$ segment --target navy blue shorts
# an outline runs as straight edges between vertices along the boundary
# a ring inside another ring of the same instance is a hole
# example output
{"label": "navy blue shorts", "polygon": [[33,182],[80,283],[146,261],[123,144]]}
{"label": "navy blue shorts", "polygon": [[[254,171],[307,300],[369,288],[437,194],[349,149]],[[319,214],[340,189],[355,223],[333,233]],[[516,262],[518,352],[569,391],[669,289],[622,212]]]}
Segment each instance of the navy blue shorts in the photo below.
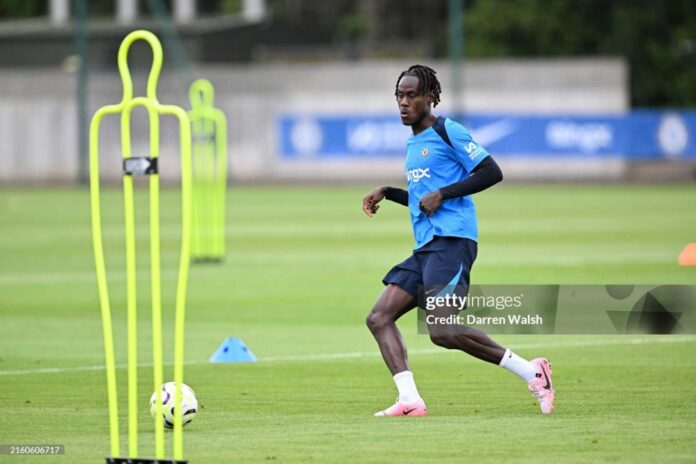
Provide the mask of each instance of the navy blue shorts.
{"label": "navy blue shorts", "polygon": [[470,272],[477,255],[477,242],[470,239],[455,237],[442,237],[436,236],[433,240],[417,250],[408,258],[391,269],[382,280],[385,285],[392,284],[397,285],[411,295],[418,298],[418,287],[433,287],[458,286],[468,291],[470,279]]}

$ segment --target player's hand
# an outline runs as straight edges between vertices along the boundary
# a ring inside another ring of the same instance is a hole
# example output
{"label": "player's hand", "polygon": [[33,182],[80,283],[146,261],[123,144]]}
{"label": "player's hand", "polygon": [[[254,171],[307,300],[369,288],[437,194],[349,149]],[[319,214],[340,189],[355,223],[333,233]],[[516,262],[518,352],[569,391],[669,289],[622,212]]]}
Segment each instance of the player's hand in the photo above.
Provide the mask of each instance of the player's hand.
{"label": "player's hand", "polygon": [[363,210],[370,218],[376,213],[380,206],[379,204],[385,197],[386,187],[379,187],[367,195],[363,199]]}
{"label": "player's hand", "polygon": [[438,190],[436,190],[427,194],[420,200],[419,204],[419,208],[427,214],[427,216],[432,216],[441,205],[443,200],[442,193]]}

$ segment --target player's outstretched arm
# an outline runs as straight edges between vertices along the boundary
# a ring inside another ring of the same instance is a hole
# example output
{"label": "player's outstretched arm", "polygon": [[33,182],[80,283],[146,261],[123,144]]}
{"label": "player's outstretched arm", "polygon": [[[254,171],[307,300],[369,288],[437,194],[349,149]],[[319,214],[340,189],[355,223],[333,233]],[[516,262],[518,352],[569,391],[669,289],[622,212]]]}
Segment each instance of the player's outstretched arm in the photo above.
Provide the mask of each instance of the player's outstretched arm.
{"label": "player's outstretched arm", "polygon": [[370,217],[378,211],[379,207],[379,203],[385,198],[408,207],[408,192],[402,189],[387,186],[383,186],[377,188],[363,198],[363,211]]}
{"label": "player's outstretched arm", "polygon": [[501,169],[491,156],[488,156],[481,161],[466,179],[441,188],[424,196],[420,202],[420,207],[429,217],[438,209],[444,200],[460,197],[477,193],[490,187],[503,180],[503,175]]}

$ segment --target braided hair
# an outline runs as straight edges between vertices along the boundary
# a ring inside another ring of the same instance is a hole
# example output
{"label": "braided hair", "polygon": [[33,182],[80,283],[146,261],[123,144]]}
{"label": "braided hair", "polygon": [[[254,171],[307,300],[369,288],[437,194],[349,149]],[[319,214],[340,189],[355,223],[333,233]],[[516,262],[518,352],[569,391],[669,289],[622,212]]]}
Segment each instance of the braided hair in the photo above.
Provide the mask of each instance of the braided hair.
{"label": "braided hair", "polygon": [[432,93],[433,97],[433,105],[435,108],[440,101],[441,86],[436,76],[436,71],[427,66],[417,64],[411,66],[400,74],[396,82],[395,96],[398,94],[398,85],[403,76],[413,76],[418,78],[418,91],[424,93]]}

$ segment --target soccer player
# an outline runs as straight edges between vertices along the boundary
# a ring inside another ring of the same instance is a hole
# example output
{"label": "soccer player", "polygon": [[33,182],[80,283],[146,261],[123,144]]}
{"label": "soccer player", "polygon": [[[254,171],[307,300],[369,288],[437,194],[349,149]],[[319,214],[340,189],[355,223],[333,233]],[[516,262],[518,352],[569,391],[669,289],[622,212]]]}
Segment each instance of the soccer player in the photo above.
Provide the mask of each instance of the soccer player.
{"label": "soccer player", "polygon": [[[440,101],[441,87],[434,70],[426,66],[415,65],[402,72],[397,81],[395,95],[403,124],[411,127],[413,134],[407,142],[405,169],[409,191],[387,186],[379,187],[363,198],[363,211],[372,218],[384,198],[408,207],[416,243],[412,255],[392,268],[383,279],[385,287],[367,317],[367,326],[375,338],[385,362],[394,379],[399,395],[395,404],[374,415],[379,416],[426,416],[427,408],[419,393],[408,364],[406,348],[396,324],[398,319],[417,305],[418,287],[423,288],[426,294],[435,289],[449,288],[468,289],[471,269],[477,254],[477,224],[474,205],[470,196],[488,188],[501,181],[503,177],[500,168],[486,150],[474,140],[466,128],[452,120],[432,115],[432,110]],[[538,401],[542,413],[551,414],[554,408],[554,393],[549,362],[544,357],[528,361],[495,342],[480,330],[457,324],[427,324],[432,343],[448,349],[457,349],[484,361],[499,365],[522,378]],[[437,308],[434,314],[439,317],[458,313],[457,307]]]}

